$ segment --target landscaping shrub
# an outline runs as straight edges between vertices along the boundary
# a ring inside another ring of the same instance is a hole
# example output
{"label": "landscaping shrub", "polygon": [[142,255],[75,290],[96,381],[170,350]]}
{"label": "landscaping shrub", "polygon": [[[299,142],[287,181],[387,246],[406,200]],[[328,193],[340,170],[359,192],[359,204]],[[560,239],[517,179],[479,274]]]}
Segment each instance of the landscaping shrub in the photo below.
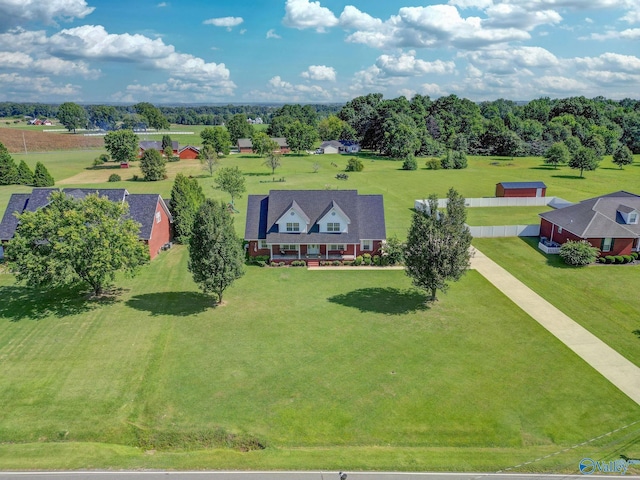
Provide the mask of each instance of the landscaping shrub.
{"label": "landscaping shrub", "polygon": [[364,168],[363,162],[359,159],[354,157],[349,159],[347,165],[345,169],[345,171],[350,172],[361,172]]}
{"label": "landscaping shrub", "polygon": [[373,264],[376,266],[380,266],[381,262],[381,259],[379,255],[374,255],[372,258]]}
{"label": "landscaping shrub", "polygon": [[345,266],[353,266],[354,261],[344,261],[343,264]]}
{"label": "landscaping shrub", "polygon": [[598,256],[599,250],[591,245],[590,243],[584,240],[578,241],[573,241],[569,240],[561,246],[559,254],[565,263],[574,266],[583,266],[594,262]]}
{"label": "landscaping shrub", "polygon": [[392,236],[392,237],[382,242],[381,250],[382,254],[381,263],[383,265],[394,265],[402,262],[403,260],[405,245],[396,236]]}
{"label": "landscaping shrub", "polygon": [[291,262],[291,266],[294,267],[304,267],[306,266],[306,262],[303,260],[295,260]]}
{"label": "landscaping shrub", "polygon": [[356,257],[354,261],[354,265],[359,266],[361,265],[363,261],[363,257],[360,255]]}
{"label": "landscaping shrub", "polygon": [[607,262],[605,257],[599,257],[597,261],[599,262],[597,263],[603,263],[603,264]]}
{"label": "landscaping shrub", "polygon": [[417,161],[414,156],[408,156],[404,161],[402,167],[403,170],[417,170]]}
{"label": "landscaping shrub", "polygon": [[441,169],[442,165],[440,159],[434,158],[429,158],[425,163],[425,165],[428,169],[435,170]]}
{"label": "landscaping shrub", "polygon": [[631,255],[633,259],[633,260],[637,260],[639,256],[638,252],[632,252]]}
{"label": "landscaping shrub", "polygon": [[336,179],[341,180],[346,180],[348,179],[348,175],[345,173],[339,173],[336,175]]}
{"label": "landscaping shrub", "polygon": [[364,254],[363,255],[363,261],[364,265],[371,265],[371,254],[367,253],[366,253]]}
{"label": "landscaping shrub", "polygon": [[623,255],[624,262],[622,263],[629,263],[633,261],[633,259],[631,255]]}
{"label": "landscaping shrub", "polygon": [[109,177],[108,182],[117,182],[121,181],[121,179],[120,175],[116,174],[111,174]]}
{"label": "landscaping shrub", "polygon": [[278,263],[274,261],[273,260],[270,264],[271,267],[277,267],[278,265]]}
{"label": "landscaping shrub", "polygon": [[135,174],[134,174],[132,178],[133,181],[137,181],[139,180],[139,176]]}
{"label": "landscaping shrub", "polygon": [[336,260],[335,260],[330,264],[333,266],[342,266],[342,263],[340,261]]}
{"label": "landscaping shrub", "polygon": [[282,267],[286,266],[286,262],[282,261],[278,263],[278,266]]}
{"label": "landscaping shrub", "polygon": [[615,258],[613,256],[609,255],[605,257],[606,263],[609,264],[615,263]]}

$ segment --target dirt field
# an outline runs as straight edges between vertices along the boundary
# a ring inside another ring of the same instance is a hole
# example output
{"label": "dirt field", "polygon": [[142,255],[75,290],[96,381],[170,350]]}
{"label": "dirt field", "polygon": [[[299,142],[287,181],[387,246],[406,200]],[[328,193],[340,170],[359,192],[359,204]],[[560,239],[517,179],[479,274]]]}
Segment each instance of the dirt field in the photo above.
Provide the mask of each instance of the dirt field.
{"label": "dirt field", "polygon": [[86,137],[82,134],[58,133],[49,133],[11,128],[0,128],[0,142],[12,153],[24,152],[26,143],[27,151],[34,152],[64,150],[85,149],[100,148],[104,146],[104,141],[103,137]]}

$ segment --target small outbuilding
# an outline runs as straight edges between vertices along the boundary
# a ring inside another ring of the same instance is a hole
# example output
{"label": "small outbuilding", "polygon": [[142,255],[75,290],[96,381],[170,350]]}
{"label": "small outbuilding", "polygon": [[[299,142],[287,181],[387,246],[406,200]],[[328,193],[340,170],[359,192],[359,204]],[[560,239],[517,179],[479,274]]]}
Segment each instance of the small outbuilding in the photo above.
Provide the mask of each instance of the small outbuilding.
{"label": "small outbuilding", "polygon": [[530,182],[501,182],[496,184],[495,197],[546,197],[546,185],[540,181],[532,181]]}

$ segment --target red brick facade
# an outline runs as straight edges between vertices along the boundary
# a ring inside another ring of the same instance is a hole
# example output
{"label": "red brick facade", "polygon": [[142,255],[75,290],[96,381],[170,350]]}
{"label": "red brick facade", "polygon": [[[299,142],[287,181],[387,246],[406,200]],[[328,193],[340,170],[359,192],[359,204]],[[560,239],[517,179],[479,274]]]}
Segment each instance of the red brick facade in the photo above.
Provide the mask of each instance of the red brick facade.
{"label": "red brick facade", "polygon": [[[334,260],[340,257],[345,260],[352,260],[356,257],[367,253],[371,255],[380,255],[380,250],[382,241],[376,240],[371,242],[371,250],[361,250],[361,244],[344,244],[344,250],[327,250],[330,245],[324,244],[319,244],[319,253],[311,255],[320,260],[328,259]],[[297,250],[281,250],[279,245],[272,245],[272,249],[274,256],[281,256],[294,257],[296,258],[278,259],[288,263],[299,258],[306,261],[308,252],[308,245],[299,245],[300,252],[299,256]],[[269,248],[259,248],[259,241],[249,241],[248,246],[248,254],[253,257],[258,256],[270,256],[270,252]]]}
{"label": "red brick facade", "polygon": [[[575,241],[586,240],[594,247],[601,249],[603,244],[603,238],[591,238],[583,239],[569,232],[565,229],[562,229],[545,219],[541,219],[540,236],[545,237],[551,241],[557,242],[558,244],[562,244],[569,240]],[[602,255],[628,255],[638,247],[637,243],[637,239],[629,238],[617,238],[613,239],[610,251],[600,253]]]}
{"label": "red brick facade", "polygon": [[151,259],[155,258],[161,250],[162,246],[171,241],[171,224],[167,213],[160,203],[159,201],[156,206],[156,211],[154,219],[154,223],[152,229],[151,238],[146,242],[149,247],[149,251]]}
{"label": "red brick facade", "polygon": [[[495,197],[534,197],[538,196],[536,188],[504,188],[502,184],[497,184],[496,187]],[[546,196],[546,188],[541,188],[541,195],[542,197]]]}

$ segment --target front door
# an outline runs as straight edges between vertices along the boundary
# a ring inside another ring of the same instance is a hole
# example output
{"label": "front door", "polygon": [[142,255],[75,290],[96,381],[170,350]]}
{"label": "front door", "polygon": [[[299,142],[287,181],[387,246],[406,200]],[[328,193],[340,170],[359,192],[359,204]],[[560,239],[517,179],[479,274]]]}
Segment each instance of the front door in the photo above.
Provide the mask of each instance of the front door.
{"label": "front door", "polygon": [[307,254],[310,255],[319,255],[320,251],[319,245],[317,244],[309,244],[307,248]]}

